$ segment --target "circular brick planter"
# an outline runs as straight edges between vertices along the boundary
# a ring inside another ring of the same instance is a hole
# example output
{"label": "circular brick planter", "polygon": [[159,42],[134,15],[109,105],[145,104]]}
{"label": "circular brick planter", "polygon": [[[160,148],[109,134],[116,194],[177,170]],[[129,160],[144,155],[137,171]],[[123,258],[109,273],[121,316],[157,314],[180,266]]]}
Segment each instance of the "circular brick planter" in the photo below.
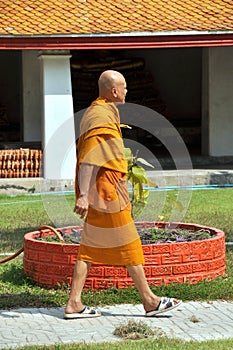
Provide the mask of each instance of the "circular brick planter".
{"label": "circular brick planter", "polygon": [[[181,228],[199,230],[202,228],[207,229],[213,233],[213,237],[205,240],[199,241],[159,244],[151,244],[143,245],[145,260],[144,270],[149,284],[158,286],[162,284],[177,283],[188,283],[192,284],[205,280],[211,280],[224,274],[226,270],[225,247],[225,236],[223,231],[215,228],[193,224],[188,224],[180,223],[176,225]],[[62,284],[71,284],[74,265],[77,259],[79,244],[56,243],[36,240],[36,237],[50,235],[55,235],[50,229],[42,229],[44,230],[27,233],[24,238],[24,271],[26,275],[31,277],[38,285],[50,287],[55,287]],[[85,289],[125,288],[133,284],[132,280],[128,274],[125,267],[117,267],[105,265],[97,263],[93,263],[85,285]],[[79,229],[82,227],[68,227],[61,229],[67,233],[71,233],[72,228]],[[136,223],[139,227],[152,225],[153,223]],[[167,224],[165,223],[159,223],[157,224],[161,229]]]}

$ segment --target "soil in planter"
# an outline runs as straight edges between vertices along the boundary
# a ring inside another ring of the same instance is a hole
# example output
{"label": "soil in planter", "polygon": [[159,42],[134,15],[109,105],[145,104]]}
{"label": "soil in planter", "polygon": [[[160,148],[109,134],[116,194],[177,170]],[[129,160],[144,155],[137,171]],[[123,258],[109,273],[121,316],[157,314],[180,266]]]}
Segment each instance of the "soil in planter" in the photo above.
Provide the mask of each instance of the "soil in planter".
{"label": "soil in planter", "polygon": [[[216,235],[209,230],[204,229],[196,230],[185,229],[181,228],[169,229],[164,230],[163,228],[149,227],[139,227],[137,228],[142,244],[156,244],[167,243],[199,241],[208,239],[212,238]],[[64,242],[61,242],[55,235],[43,236],[39,236],[35,239],[49,242],[53,242],[71,244],[79,244],[82,230],[78,229],[72,228],[70,234],[64,234],[61,229],[58,230],[62,235],[64,239]]]}
{"label": "soil in planter", "polygon": [[139,235],[143,244],[152,244],[165,243],[186,242],[197,241],[209,239],[213,237],[213,233],[210,232],[212,231],[202,229],[198,230],[190,230],[181,228],[169,229],[165,230],[160,228],[145,228],[141,227],[139,228],[138,229]]}

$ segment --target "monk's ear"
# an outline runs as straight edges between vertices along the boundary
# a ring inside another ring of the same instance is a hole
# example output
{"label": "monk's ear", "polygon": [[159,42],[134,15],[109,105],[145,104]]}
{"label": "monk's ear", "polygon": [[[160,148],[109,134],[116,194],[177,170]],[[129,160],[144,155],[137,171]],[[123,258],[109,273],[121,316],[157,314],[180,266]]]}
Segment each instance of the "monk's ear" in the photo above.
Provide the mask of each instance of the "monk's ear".
{"label": "monk's ear", "polygon": [[114,86],[111,91],[112,95],[115,97],[119,96],[117,94],[117,90]]}

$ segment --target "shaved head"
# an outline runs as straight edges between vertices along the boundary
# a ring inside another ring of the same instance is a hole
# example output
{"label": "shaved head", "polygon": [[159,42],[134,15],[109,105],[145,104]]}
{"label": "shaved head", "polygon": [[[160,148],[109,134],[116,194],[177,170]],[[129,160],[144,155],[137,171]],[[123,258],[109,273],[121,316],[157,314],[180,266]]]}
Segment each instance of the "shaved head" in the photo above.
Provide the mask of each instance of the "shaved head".
{"label": "shaved head", "polygon": [[109,70],[105,71],[101,74],[98,82],[100,91],[105,91],[111,90],[114,86],[115,88],[116,84],[122,81],[124,81],[124,78],[122,74],[116,71],[112,70]]}
{"label": "shaved head", "polygon": [[110,100],[114,102],[115,100],[114,93],[122,86],[124,86],[125,90],[126,90],[125,95],[127,91],[126,88],[126,84],[124,76],[119,72],[118,71],[110,70],[106,70],[100,75],[98,83],[99,89],[99,95]]}

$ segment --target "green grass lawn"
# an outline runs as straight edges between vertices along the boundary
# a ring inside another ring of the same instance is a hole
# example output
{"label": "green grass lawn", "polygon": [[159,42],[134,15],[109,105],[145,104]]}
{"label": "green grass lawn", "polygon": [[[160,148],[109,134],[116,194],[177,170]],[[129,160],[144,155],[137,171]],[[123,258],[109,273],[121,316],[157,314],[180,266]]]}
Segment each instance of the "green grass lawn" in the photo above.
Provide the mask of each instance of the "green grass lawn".
{"label": "green grass lawn", "polygon": [[132,341],[125,341],[114,343],[85,344],[69,344],[63,345],[41,346],[29,346],[17,348],[17,350],[81,350],[156,350],[154,349],[163,350],[226,350],[233,350],[233,340],[231,339],[226,340],[210,341],[199,342],[193,341],[188,342],[176,339],[160,338],[157,339],[151,339]]}

